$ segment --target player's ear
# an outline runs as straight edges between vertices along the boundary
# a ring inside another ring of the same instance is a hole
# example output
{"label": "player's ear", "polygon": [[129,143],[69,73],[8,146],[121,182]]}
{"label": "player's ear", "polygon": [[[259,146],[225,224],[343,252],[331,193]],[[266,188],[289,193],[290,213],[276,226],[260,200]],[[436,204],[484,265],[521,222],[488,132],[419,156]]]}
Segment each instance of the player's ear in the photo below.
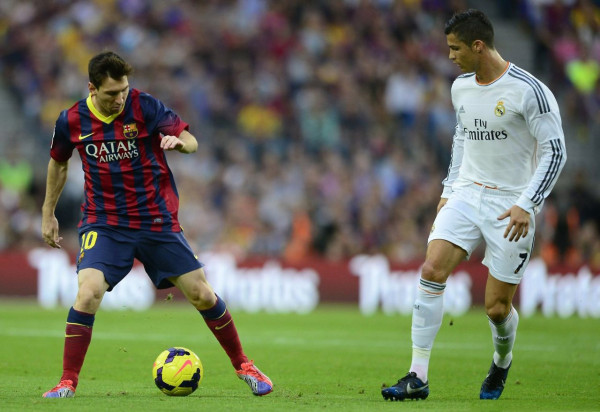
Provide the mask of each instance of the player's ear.
{"label": "player's ear", "polygon": [[484,46],[484,42],[480,40],[476,40],[472,43],[471,47],[472,51],[476,53],[481,53],[483,50]]}
{"label": "player's ear", "polygon": [[96,88],[93,84],[92,82],[88,82],[88,89],[91,95],[93,95],[97,94],[98,90]]}

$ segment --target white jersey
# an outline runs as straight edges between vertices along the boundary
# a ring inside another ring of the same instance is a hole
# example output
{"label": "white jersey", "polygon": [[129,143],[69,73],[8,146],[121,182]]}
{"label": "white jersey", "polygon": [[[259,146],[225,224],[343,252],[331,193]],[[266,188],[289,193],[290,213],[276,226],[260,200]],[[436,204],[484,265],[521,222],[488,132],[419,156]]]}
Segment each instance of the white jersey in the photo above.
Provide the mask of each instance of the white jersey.
{"label": "white jersey", "polygon": [[518,197],[516,204],[527,211],[537,213],[554,186],[566,161],[566,153],[559,109],[556,99],[546,86],[529,73],[510,62],[507,69],[498,79],[488,84],[479,84],[474,73],[462,74],[453,83],[451,93],[457,121],[452,150],[452,156],[447,178],[443,181],[444,189],[442,197],[448,198],[453,190],[475,183],[513,193]]}

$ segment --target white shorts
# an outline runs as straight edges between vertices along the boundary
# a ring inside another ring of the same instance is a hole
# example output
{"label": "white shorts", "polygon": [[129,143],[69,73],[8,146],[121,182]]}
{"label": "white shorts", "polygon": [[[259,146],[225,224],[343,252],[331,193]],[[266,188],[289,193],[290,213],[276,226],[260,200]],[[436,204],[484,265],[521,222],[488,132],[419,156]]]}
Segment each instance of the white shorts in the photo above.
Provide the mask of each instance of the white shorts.
{"label": "white shorts", "polygon": [[529,260],[533,249],[535,228],[535,217],[531,215],[528,233],[526,237],[522,237],[516,242],[503,237],[510,218],[500,221],[496,218],[516,203],[518,196],[514,194],[473,184],[454,191],[445,205],[438,214],[434,222],[428,241],[439,239],[447,240],[465,250],[468,258],[481,241],[485,241],[485,255],[482,263],[487,266],[491,275],[501,281],[513,284],[519,284]]}

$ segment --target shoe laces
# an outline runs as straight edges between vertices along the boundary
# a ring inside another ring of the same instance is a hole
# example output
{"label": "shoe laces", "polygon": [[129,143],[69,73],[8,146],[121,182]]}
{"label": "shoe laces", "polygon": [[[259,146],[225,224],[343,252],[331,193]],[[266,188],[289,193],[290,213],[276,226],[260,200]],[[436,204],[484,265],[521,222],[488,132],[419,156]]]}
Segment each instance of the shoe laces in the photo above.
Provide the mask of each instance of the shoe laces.
{"label": "shoe laces", "polygon": [[241,371],[243,374],[250,375],[255,377],[259,377],[262,375],[254,365],[252,360],[248,361],[250,362],[242,363],[241,367]]}
{"label": "shoe laces", "polygon": [[61,380],[57,386],[55,387],[58,388],[65,387],[67,386],[71,388],[74,388],[73,381],[68,379],[66,380]]}
{"label": "shoe laces", "polygon": [[408,372],[407,375],[400,379],[399,379],[397,383],[399,384],[403,382],[409,381],[414,379],[418,379],[416,373],[414,372]]}
{"label": "shoe laces", "polygon": [[503,386],[505,382],[504,381],[500,368],[496,367],[493,372],[489,374],[486,380],[487,386],[490,387],[494,387]]}

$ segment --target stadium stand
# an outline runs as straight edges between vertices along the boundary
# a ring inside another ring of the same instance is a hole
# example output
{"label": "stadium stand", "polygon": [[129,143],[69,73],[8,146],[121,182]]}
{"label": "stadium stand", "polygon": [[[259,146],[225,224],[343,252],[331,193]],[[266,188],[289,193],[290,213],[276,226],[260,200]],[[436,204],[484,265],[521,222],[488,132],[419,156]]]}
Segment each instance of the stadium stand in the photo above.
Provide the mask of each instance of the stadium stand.
{"label": "stadium stand", "polygon": [[[125,56],[136,67],[130,83],[159,97],[179,113],[200,141],[199,153],[170,162],[178,179],[181,202],[180,214],[188,239],[200,250],[227,250],[239,256],[257,255],[280,257],[293,261],[313,254],[334,260],[381,250],[394,262],[421,260],[448,164],[454,115],[449,98],[449,86],[458,73],[447,57],[443,25],[452,12],[470,5],[465,1],[417,0],[239,1],[77,0],[6,0],[0,4],[1,133],[0,152],[0,250],[26,249],[39,244],[40,211],[51,130],[60,110],[87,94],[87,59],[97,52],[109,48]],[[538,250],[547,261],[600,268],[600,212],[597,184],[600,167],[595,154],[600,151],[600,6],[592,0],[564,1],[514,0],[491,2],[504,33],[515,33],[499,51],[508,55],[529,50],[530,71],[547,81],[562,103],[569,157],[566,170],[538,220]],[[82,182],[70,177],[57,213],[69,248],[77,249],[76,227]],[[72,162],[70,172],[77,176],[77,164]]]}

